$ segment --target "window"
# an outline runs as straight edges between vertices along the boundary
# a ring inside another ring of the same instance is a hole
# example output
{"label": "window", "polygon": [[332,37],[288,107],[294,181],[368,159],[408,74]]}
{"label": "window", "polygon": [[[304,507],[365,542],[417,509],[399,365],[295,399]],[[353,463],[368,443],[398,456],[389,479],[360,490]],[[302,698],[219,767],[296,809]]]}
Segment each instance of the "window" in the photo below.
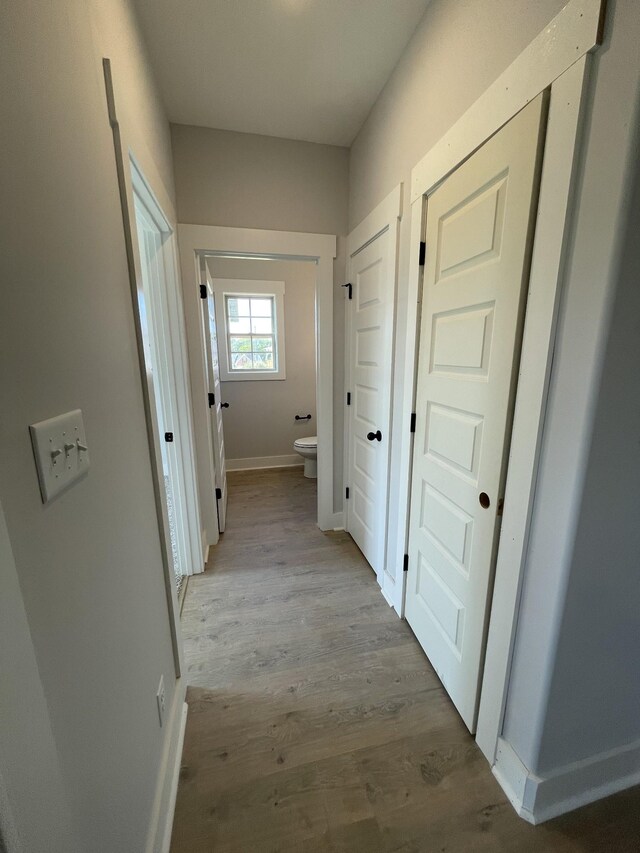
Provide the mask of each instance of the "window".
{"label": "window", "polygon": [[230,370],[275,370],[277,365],[277,349],[275,335],[275,304],[273,296],[255,297],[245,297],[238,295],[226,295],[225,299],[229,346]]}
{"label": "window", "polygon": [[221,380],[226,380],[285,379],[284,348],[284,282],[224,279],[214,279],[214,289],[217,310],[224,321],[224,346],[220,347]]}

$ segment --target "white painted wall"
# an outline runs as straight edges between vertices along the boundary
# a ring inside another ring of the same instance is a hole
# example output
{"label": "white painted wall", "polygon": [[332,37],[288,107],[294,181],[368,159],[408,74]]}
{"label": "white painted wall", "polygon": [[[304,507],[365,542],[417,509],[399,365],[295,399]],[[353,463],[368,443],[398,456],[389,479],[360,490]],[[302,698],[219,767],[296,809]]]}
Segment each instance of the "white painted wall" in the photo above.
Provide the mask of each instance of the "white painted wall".
{"label": "white painted wall", "polygon": [[[2,8],[0,67],[2,89],[0,221],[3,300],[0,315],[0,385],[4,391],[0,416],[0,491],[62,783],[82,852],[144,851],[167,729],[158,726],[155,694],[161,673],[165,676],[168,709],[177,693],[167,611],[112,138],[106,108],[101,57],[111,57],[120,118],[134,152],[168,216],[175,221],[169,129],[152,81],[130,7],[124,0],[61,0],[54,4],[33,0],[9,0]],[[86,478],[45,508],[41,504],[27,424],[78,407],[82,409],[91,453],[91,470]],[[34,715],[29,735],[15,728],[16,744],[28,757],[31,743],[48,742],[47,721]],[[19,693],[23,679],[14,671],[1,690]],[[43,774],[54,762],[44,755]],[[29,775],[35,793],[41,782]],[[36,844],[33,850],[58,849]]]}
{"label": "white painted wall", "polygon": [[334,306],[334,511],[342,510],[342,478],[344,394],[344,308],[341,287],[345,273],[345,237],[347,233],[347,210],[349,153],[347,148],[180,125],[171,125],[178,218],[181,223],[334,234],[338,236],[338,255],[334,263],[336,294]]}
{"label": "white painted wall", "polygon": [[[609,2],[605,42],[595,60],[586,121],[585,156],[578,187],[575,232],[568,254],[568,274],[561,312],[537,496],[504,736],[531,771],[547,774],[571,762],[625,744],[640,737],[638,709],[639,678],[630,665],[630,650],[640,632],[640,605],[637,580],[638,433],[637,326],[637,255],[621,254],[628,224],[626,208],[631,190],[630,164],[637,162],[638,80],[637,46],[640,38],[640,9],[632,0]],[[559,11],[563,2],[434,0],[352,147],[350,163],[350,228],[357,224],[399,181],[408,179],[411,168]],[[399,265],[399,317],[406,292],[410,216],[403,216]],[[396,367],[402,365],[405,328],[397,328]],[[615,288],[619,288],[612,332],[607,331]],[[607,339],[609,343],[599,402],[600,373]],[[392,504],[400,486],[392,477]],[[628,281],[635,274],[635,292]]]}
{"label": "white painted wall", "polygon": [[[223,397],[231,406],[223,411],[227,460],[258,457],[289,456],[294,455],[293,444],[297,438],[317,433],[316,405],[315,346],[315,301],[316,265],[308,262],[250,260],[222,258],[210,258],[208,264],[213,278],[281,281],[285,282],[284,305],[286,368],[286,378],[282,380],[226,381],[220,385]],[[312,421],[295,422],[295,414],[312,414]],[[221,322],[219,331],[222,337],[223,326]],[[221,336],[220,345],[225,345]]]}

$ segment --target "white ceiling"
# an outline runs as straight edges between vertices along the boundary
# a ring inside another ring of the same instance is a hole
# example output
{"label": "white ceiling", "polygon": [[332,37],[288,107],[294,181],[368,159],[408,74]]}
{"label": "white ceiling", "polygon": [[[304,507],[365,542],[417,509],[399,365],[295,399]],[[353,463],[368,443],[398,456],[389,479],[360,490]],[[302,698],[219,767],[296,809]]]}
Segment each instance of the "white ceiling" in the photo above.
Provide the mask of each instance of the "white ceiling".
{"label": "white ceiling", "polygon": [[411,36],[430,0],[134,0],[170,121],[181,123],[348,146],[353,140]]}

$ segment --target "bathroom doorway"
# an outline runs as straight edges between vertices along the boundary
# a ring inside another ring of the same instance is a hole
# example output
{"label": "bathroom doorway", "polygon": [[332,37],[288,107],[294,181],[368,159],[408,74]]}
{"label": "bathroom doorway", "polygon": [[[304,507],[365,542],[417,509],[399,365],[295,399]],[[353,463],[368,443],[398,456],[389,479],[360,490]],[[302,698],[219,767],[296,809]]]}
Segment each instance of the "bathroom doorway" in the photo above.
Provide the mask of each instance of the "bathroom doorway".
{"label": "bathroom doorway", "polygon": [[206,261],[214,292],[218,331],[218,343],[227,471],[292,467],[301,468],[306,463],[305,475],[315,480],[317,441],[315,311],[316,264],[306,261],[280,260],[210,256]]}
{"label": "bathroom doorway", "polygon": [[[300,478],[317,479],[318,526],[325,530],[342,527],[342,512],[333,510],[341,496],[334,495],[333,406],[333,263],[336,240],[334,236],[201,226],[180,225],[179,229],[195,420],[201,421],[206,377],[201,365],[203,341],[197,303],[208,281],[214,294],[220,374],[220,388],[227,471],[261,471],[272,468],[299,469]],[[214,459],[208,459],[209,477],[206,470],[208,448],[198,449],[202,483],[215,482]],[[208,541],[215,545],[217,529]]]}

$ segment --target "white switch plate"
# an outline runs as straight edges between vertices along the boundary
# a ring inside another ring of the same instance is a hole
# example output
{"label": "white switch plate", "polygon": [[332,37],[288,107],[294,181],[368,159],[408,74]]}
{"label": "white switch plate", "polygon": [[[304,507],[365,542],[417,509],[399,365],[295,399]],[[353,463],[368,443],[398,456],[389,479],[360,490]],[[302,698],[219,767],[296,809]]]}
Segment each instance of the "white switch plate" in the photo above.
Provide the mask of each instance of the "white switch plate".
{"label": "white switch plate", "polygon": [[89,466],[89,455],[81,410],[76,410],[29,426],[31,436],[43,503],[47,503],[58,494],[87,473]]}

